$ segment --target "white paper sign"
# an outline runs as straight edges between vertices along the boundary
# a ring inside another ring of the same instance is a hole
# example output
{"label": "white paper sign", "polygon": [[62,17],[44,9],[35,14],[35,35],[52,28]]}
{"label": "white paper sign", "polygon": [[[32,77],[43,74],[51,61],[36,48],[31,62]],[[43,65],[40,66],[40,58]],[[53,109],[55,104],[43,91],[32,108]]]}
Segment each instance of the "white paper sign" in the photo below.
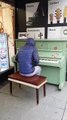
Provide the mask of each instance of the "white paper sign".
{"label": "white paper sign", "polygon": [[44,39],[45,37],[45,28],[40,28],[42,27],[38,28],[27,28],[27,33],[28,37],[31,37],[35,39]]}
{"label": "white paper sign", "polygon": [[64,26],[60,27],[48,27],[48,31],[47,34],[48,32],[47,38],[51,39],[49,38],[53,39],[52,38],[56,39],[59,38],[63,39],[67,39],[67,26]]}

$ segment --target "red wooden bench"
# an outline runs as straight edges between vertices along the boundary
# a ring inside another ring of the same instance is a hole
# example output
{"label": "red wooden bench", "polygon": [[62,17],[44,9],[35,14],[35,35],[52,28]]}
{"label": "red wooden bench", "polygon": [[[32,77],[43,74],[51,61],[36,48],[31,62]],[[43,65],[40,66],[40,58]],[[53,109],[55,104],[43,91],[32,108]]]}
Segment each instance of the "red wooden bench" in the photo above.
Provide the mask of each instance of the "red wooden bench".
{"label": "red wooden bench", "polygon": [[14,73],[8,76],[8,80],[10,81],[10,94],[12,94],[12,82],[18,83],[20,85],[24,85],[35,88],[36,90],[36,99],[38,105],[39,102],[39,89],[42,85],[43,86],[44,96],[46,96],[46,86],[47,78],[39,75],[37,75],[30,77],[26,77],[19,74],[19,72],[15,72],[17,73]]}

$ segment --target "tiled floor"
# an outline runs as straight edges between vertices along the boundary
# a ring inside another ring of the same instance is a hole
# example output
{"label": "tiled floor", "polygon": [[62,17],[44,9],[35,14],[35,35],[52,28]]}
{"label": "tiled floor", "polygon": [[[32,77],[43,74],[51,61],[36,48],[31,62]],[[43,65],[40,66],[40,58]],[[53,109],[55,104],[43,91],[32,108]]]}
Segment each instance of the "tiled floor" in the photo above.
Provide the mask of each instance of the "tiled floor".
{"label": "tiled floor", "polygon": [[36,93],[35,89],[29,87],[23,86],[20,88],[19,89],[18,84],[13,83],[13,95],[11,96],[9,92],[9,83],[4,86],[0,88],[0,120],[67,120],[67,83],[66,81],[64,88],[63,87],[62,91],[59,91],[57,86],[47,84],[46,89],[46,97],[43,96],[43,91],[42,86],[39,91],[40,97],[39,105],[36,104],[36,96],[35,91]]}

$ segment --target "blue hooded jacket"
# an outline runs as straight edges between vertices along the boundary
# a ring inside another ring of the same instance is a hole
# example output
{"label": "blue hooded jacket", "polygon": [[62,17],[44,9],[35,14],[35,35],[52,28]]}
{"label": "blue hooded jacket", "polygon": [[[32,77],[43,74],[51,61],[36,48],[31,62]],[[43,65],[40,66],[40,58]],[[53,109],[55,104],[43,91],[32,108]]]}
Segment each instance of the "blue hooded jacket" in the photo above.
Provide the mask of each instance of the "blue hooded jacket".
{"label": "blue hooded jacket", "polygon": [[18,60],[19,68],[19,72],[25,74],[29,74],[33,72],[34,70],[34,66],[37,66],[39,62],[39,59],[38,52],[35,46],[35,42],[34,39],[30,38],[28,38],[25,45],[19,49],[18,53],[16,57],[17,62]]}

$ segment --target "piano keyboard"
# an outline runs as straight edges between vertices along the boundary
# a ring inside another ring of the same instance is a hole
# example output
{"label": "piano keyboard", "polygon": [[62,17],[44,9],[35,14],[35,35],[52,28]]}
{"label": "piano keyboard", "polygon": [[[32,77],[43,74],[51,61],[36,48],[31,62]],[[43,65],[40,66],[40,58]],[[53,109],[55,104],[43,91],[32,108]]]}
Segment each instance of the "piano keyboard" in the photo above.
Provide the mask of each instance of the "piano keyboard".
{"label": "piano keyboard", "polygon": [[41,59],[40,58],[40,62],[48,63],[52,63],[56,64],[60,62],[59,61],[58,59],[43,59],[45,58]]}

